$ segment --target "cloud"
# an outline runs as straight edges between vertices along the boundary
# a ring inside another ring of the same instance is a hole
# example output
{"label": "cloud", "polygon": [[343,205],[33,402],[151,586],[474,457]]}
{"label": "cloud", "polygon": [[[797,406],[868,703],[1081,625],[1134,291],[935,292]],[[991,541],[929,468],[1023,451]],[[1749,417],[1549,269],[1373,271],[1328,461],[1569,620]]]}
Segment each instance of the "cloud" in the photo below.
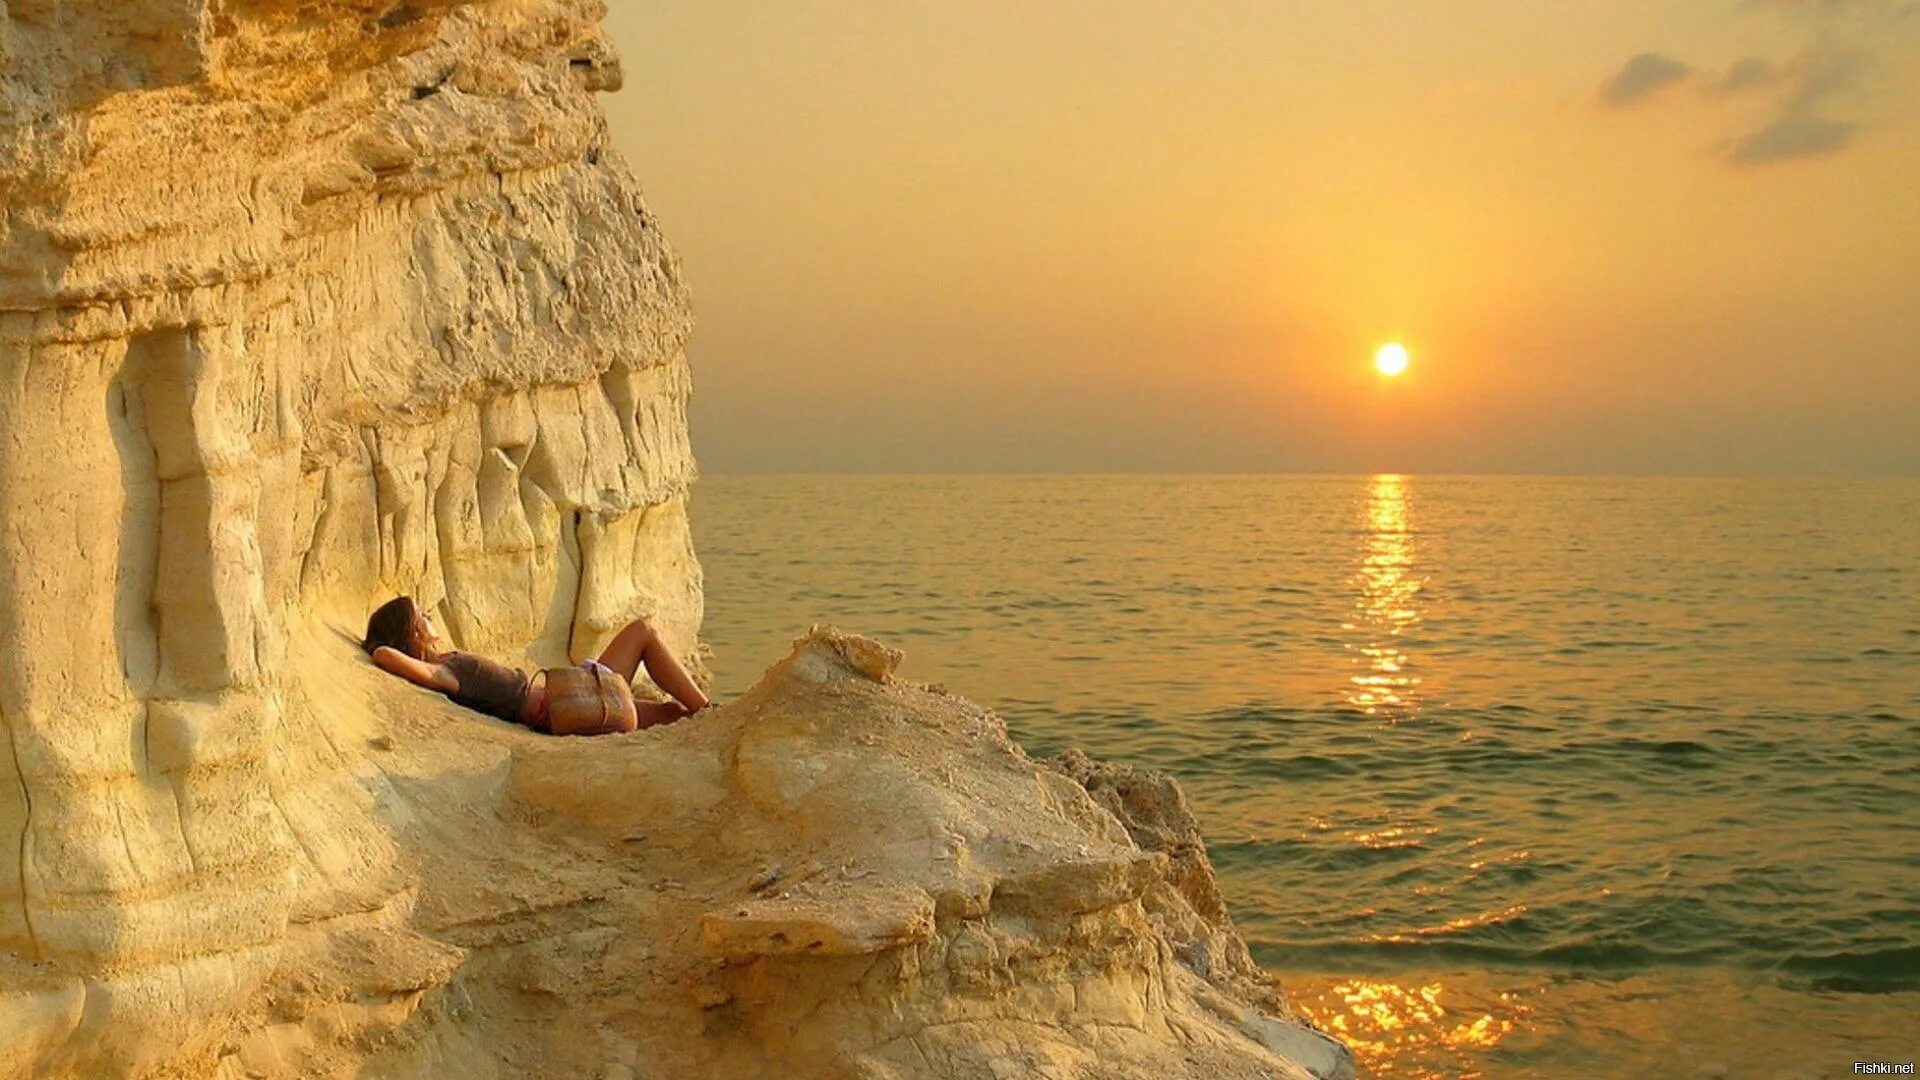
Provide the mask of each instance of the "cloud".
{"label": "cloud", "polygon": [[1786,65],[1776,65],[1754,56],[1735,64],[1717,86],[1727,92],[1782,86],[1786,92],[1773,119],[1756,131],[1734,141],[1724,156],[1734,166],[1751,167],[1832,155],[1846,149],[1857,132],[1858,124],[1830,119],[1819,110],[1823,102],[1855,86],[1868,63],[1860,52],[1813,47]]}
{"label": "cloud", "polygon": [[1853,88],[1868,65],[1865,55],[1857,51],[1816,48],[1802,54],[1793,64],[1793,90],[1788,105],[1789,110],[1803,109],[1837,93]]}
{"label": "cloud", "polygon": [[1714,88],[1720,92],[1730,94],[1765,88],[1775,84],[1782,75],[1772,62],[1761,56],[1749,56],[1736,61],[1723,76],[1714,82]]}
{"label": "cloud", "polygon": [[1823,99],[1857,86],[1869,66],[1868,57],[1862,50],[1822,46],[1811,46],[1786,62],[1777,62],[1761,56],[1747,56],[1736,61],[1707,85],[1709,89],[1723,96],[1771,90],[1784,90],[1781,103],[1783,109],[1804,109]]}
{"label": "cloud", "polygon": [[1737,141],[1727,153],[1727,160],[1734,165],[1752,167],[1806,158],[1827,156],[1845,149],[1857,131],[1857,125],[1829,120],[1809,114],[1788,114],[1778,118],[1763,128]]}
{"label": "cloud", "polygon": [[1657,53],[1647,52],[1634,56],[1613,76],[1601,86],[1600,100],[1609,107],[1622,108],[1645,101],[1671,86],[1688,79],[1694,71],[1690,65]]}
{"label": "cloud", "polygon": [[[1850,148],[1862,126],[1847,117],[1877,85],[1894,85],[1880,69],[1900,65],[1915,29],[1920,29],[1920,0],[1740,0],[1739,8],[1751,17],[1773,17],[1801,41],[1798,51],[1781,58],[1746,54],[1717,72],[1702,71],[1684,59],[1653,52],[1639,53],[1601,85],[1600,100],[1613,109],[1637,106],[1665,96],[1671,87],[1691,80],[1705,97],[1721,100],[1722,107],[1748,113],[1749,132],[1721,141],[1719,154],[1730,166],[1753,167],[1830,156]],[[1750,112],[1765,109],[1756,120]]]}

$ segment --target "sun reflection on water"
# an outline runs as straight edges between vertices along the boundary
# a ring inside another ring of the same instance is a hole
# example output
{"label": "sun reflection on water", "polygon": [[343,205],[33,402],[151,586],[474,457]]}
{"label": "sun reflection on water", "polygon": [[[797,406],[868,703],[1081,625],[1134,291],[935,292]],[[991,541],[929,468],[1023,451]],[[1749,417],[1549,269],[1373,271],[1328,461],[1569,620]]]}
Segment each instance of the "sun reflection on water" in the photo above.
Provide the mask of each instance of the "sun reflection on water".
{"label": "sun reflection on water", "polygon": [[1365,536],[1356,577],[1358,619],[1346,628],[1366,635],[1363,643],[1351,647],[1358,653],[1359,670],[1350,677],[1345,697],[1349,705],[1369,715],[1394,720],[1413,718],[1419,711],[1419,676],[1412,672],[1410,657],[1402,647],[1402,636],[1419,625],[1424,617],[1418,600],[1424,583],[1416,574],[1416,556],[1407,477],[1383,473],[1370,479],[1365,506]]}
{"label": "sun reflection on water", "polygon": [[1407,983],[1353,979],[1329,984],[1294,1000],[1294,1008],[1318,1027],[1348,1044],[1367,1075],[1425,1080],[1468,1080],[1484,1075],[1471,1064],[1523,1026],[1534,1008],[1513,991],[1500,991],[1496,999],[1462,1007],[1441,980]]}

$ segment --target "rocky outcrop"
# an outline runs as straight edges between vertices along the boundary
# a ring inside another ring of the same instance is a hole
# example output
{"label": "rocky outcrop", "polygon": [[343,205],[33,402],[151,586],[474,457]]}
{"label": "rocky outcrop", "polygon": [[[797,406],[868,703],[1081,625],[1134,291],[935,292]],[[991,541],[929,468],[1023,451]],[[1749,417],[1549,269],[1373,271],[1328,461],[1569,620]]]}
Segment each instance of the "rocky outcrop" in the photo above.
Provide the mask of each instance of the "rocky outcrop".
{"label": "rocky outcrop", "polygon": [[1296,1026],[1232,935],[1174,794],[1153,808],[1090,763],[1032,764],[977,707],[892,681],[893,654],[861,639],[815,635],[745,700],[668,730],[594,741],[549,740],[467,713],[372,670],[353,644],[370,606],[400,592],[433,606],[459,646],[549,664],[588,654],[625,620],[645,614],[695,666],[702,589],[688,531],[687,302],[677,264],[607,136],[593,94],[618,87],[621,73],[588,0],[3,0],[0,15],[0,736],[0,1076],[277,1075],[1141,1075],[1299,1075],[1298,1064],[1338,1070],[1327,1044]]}
{"label": "rocky outcrop", "polygon": [[[383,730],[377,762],[400,796],[381,816],[415,857],[413,909],[406,920],[355,925],[350,953],[311,951],[279,981],[271,1022],[242,1022],[222,1062],[233,1074],[842,1077],[1350,1077],[1345,1049],[1292,1019],[1277,984],[1250,963],[1224,912],[1192,901],[1217,892],[1184,800],[1170,780],[1073,760],[1066,769],[1028,759],[992,713],[947,693],[895,679],[898,654],[869,640],[816,628],[744,697],[672,727],[594,740],[549,739],[486,723],[451,762],[439,703],[355,662],[318,660],[361,710],[397,718]],[[365,955],[415,956],[412,969],[360,964]]]}

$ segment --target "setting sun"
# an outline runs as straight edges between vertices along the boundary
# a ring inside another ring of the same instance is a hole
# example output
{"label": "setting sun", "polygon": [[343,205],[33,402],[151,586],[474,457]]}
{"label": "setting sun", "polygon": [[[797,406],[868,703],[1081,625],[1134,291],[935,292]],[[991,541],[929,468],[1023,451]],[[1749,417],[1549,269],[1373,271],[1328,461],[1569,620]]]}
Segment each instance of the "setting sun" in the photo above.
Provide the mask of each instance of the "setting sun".
{"label": "setting sun", "polygon": [[1374,360],[1374,366],[1381,375],[1391,378],[1401,376],[1408,368],[1411,359],[1408,350],[1402,345],[1394,343],[1382,346],[1376,353]]}

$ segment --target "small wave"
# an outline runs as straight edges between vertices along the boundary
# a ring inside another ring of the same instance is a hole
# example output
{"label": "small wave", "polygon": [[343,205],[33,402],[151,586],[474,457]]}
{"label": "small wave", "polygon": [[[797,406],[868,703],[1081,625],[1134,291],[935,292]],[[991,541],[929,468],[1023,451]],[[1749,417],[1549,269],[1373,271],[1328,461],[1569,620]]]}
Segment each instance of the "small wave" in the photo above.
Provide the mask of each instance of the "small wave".
{"label": "small wave", "polygon": [[1689,740],[1669,740],[1654,744],[1652,748],[1653,752],[1663,755],[1678,755],[1682,756],[1698,754],[1712,754],[1716,752],[1710,747],[1700,743]]}
{"label": "small wave", "polygon": [[1523,921],[1528,909],[1523,903],[1499,911],[1487,912],[1446,921],[1442,923],[1419,927],[1403,933],[1377,936],[1369,943],[1378,944],[1407,944],[1455,935],[1470,934],[1488,927],[1502,926],[1511,927]]}
{"label": "small wave", "polygon": [[1209,845],[1209,855],[1218,867],[1227,870],[1243,867],[1258,867],[1265,869],[1284,864],[1309,873],[1340,874],[1397,863],[1406,864],[1404,871],[1419,880],[1437,882],[1442,879],[1444,868],[1424,862],[1407,862],[1427,854],[1423,841],[1416,839],[1406,843],[1375,846],[1325,839],[1292,838],[1288,839],[1228,841]]}
{"label": "small wave", "polygon": [[1498,860],[1475,862],[1469,866],[1466,880],[1484,886],[1496,884],[1513,885],[1528,885],[1540,879],[1542,870],[1535,865],[1530,852],[1522,851],[1512,853]]}
{"label": "small wave", "polygon": [[1586,741],[1570,744],[1566,750],[1577,753],[1592,753],[1602,756],[1623,755],[1648,759],[1657,764],[1677,768],[1700,769],[1713,767],[1723,755],[1719,749],[1698,741],[1686,739],[1653,740],[1628,737],[1603,741]]}
{"label": "small wave", "polygon": [[1288,757],[1255,759],[1244,766],[1243,771],[1256,775],[1274,779],[1314,779],[1335,776],[1343,777],[1356,775],[1361,771],[1358,766],[1342,759],[1316,754],[1301,754]]}
{"label": "small wave", "polygon": [[[1729,905],[1700,897],[1662,897],[1621,910],[1581,903],[1534,909],[1524,901],[1436,922],[1423,921],[1413,909],[1397,913],[1369,912],[1373,932],[1345,933],[1279,941],[1267,936],[1252,943],[1257,957],[1332,959],[1345,966],[1371,962],[1404,967],[1455,961],[1488,968],[1545,969],[1575,973],[1627,973],[1653,969],[1711,966],[1743,970],[1807,988],[1838,992],[1879,993],[1920,990],[1920,947],[1906,931],[1853,944],[1845,940],[1865,932],[1896,933],[1902,908],[1871,909],[1821,925],[1780,928],[1778,918],[1798,905],[1783,898]],[[1808,950],[1809,941],[1830,941],[1832,952]],[[1755,932],[1755,921],[1775,924],[1771,932]]]}
{"label": "small wave", "polygon": [[1305,945],[1255,945],[1251,951],[1261,965],[1282,970],[1289,968],[1350,970],[1370,962],[1383,970],[1432,969],[1449,963],[1487,969],[1572,971],[1620,974],[1670,967],[1700,967],[1725,961],[1728,949],[1716,947],[1682,950],[1661,950],[1643,946],[1602,943],[1542,947],[1438,938],[1403,938]]}
{"label": "small wave", "polygon": [[1826,954],[1795,954],[1786,958],[1779,966],[1781,971],[1809,978],[1816,987],[1841,991],[1880,992],[1920,988],[1920,945],[1864,952],[1841,952]]}

